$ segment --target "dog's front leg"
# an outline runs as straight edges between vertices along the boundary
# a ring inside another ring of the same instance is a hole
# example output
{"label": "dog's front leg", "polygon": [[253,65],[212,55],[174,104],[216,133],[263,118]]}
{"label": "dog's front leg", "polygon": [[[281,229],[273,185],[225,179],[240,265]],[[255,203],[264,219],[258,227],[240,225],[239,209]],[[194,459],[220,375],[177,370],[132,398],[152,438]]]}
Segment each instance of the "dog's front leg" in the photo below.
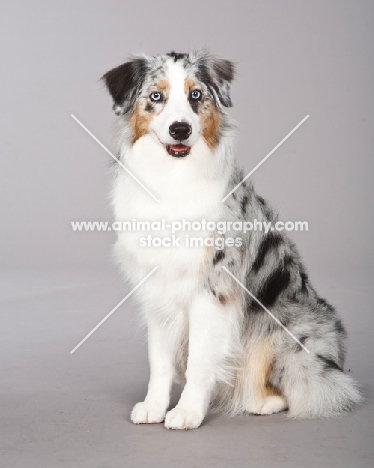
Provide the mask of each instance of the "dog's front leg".
{"label": "dog's front leg", "polygon": [[173,375],[173,362],[178,335],[174,333],[168,333],[164,326],[156,319],[150,319],[148,323],[148,350],[150,370],[150,377],[147,395],[144,401],[136,404],[133,409],[131,415],[131,419],[135,424],[146,423],[160,423],[164,420],[169,404]]}
{"label": "dog's front leg", "polygon": [[225,360],[229,355],[232,348],[233,332],[233,314],[229,307],[225,307],[213,296],[205,292],[200,294],[194,299],[189,312],[189,350],[186,374],[186,383],[180,399],[176,407],[167,413],[165,419],[165,426],[170,429],[190,429],[199,427],[205,417],[210,401],[213,388],[222,369]]}

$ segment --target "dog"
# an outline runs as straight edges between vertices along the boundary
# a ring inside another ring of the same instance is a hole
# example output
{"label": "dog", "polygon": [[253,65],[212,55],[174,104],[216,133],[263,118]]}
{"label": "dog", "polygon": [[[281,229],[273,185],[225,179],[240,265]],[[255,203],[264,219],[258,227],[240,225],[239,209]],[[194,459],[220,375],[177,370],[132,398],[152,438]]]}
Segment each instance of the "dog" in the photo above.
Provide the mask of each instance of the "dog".
{"label": "dog", "polygon": [[[185,239],[181,247],[141,247],[140,242],[144,232],[120,231],[114,248],[115,256],[127,280],[135,287],[157,266],[156,270],[135,292],[141,308],[141,320],[147,326],[150,372],[147,396],[132,409],[131,420],[135,423],[164,423],[168,429],[192,429],[200,426],[210,407],[232,415],[246,413],[266,415],[287,410],[291,418],[329,417],[346,412],[363,400],[357,384],[343,371],[346,333],[342,322],[331,305],[318,295],[309,280],[296,248],[283,231],[251,231],[241,236],[241,243],[219,245],[207,242],[212,232],[200,232],[204,242],[192,249],[186,245],[187,231],[180,230],[178,239]],[[186,53],[172,53],[156,56],[140,55],[106,73],[102,78],[113,100],[113,108],[116,114],[114,149],[119,161],[127,171],[117,165],[111,197],[115,221],[144,220],[151,222],[163,219],[168,223],[174,220],[245,221],[258,220],[276,223],[277,215],[267,202],[255,192],[251,183],[244,182],[222,203],[223,198],[243,180],[243,174],[235,162],[236,126],[226,110],[231,106],[230,87],[235,71],[232,61],[220,59],[204,49]],[[184,385],[179,401],[175,407],[169,410],[171,389],[174,381]],[[237,238],[237,233],[229,229],[222,238]],[[163,236],[171,231],[166,227]]]}

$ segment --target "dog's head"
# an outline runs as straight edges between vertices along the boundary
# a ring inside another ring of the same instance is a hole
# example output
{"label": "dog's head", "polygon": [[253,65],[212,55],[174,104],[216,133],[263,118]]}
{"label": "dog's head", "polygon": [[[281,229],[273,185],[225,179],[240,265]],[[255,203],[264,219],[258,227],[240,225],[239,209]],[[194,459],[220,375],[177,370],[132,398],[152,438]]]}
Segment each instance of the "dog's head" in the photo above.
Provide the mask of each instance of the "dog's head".
{"label": "dog's head", "polygon": [[234,76],[234,67],[232,62],[214,57],[207,50],[200,50],[187,54],[172,53],[154,57],[140,56],[106,73],[103,77],[114,102],[113,108],[116,114],[125,116],[131,126],[132,144],[146,135],[151,135],[157,139],[171,156],[178,157],[187,156],[200,137],[210,149],[217,145],[224,122],[223,108],[232,106],[229,92],[231,82]]}

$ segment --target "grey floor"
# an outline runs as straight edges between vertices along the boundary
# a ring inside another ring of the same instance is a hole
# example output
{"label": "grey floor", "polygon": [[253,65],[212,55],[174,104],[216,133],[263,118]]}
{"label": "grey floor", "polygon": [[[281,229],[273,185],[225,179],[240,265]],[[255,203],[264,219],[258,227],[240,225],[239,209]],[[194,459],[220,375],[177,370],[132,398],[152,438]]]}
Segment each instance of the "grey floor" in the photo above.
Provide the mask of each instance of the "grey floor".
{"label": "grey floor", "polygon": [[347,368],[362,384],[367,399],[365,404],[352,414],[333,420],[292,421],[287,419],[285,413],[271,416],[246,416],[230,418],[210,414],[200,429],[186,432],[168,431],[162,425],[136,426],[129,421],[131,407],[145,395],[148,372],[144,334],[138,327],[135,306],[130,300],[119,309],[71,356],[70,351],[125,295],[128,289],[120,283],[117,274],[109,267],[103,272],[74,269],[55,272],[39,270],[6,270],[1,293],[3,310],[1,356],[1,467],[95,468],[183,466],[204,467],[250,466],[259,467],[374,467],[373,434],[373,315],[368,312],[372,309],[373,293],[368,284],[336,275],[318,279],[324,286],[324,292],[341,310],[350,333]]}

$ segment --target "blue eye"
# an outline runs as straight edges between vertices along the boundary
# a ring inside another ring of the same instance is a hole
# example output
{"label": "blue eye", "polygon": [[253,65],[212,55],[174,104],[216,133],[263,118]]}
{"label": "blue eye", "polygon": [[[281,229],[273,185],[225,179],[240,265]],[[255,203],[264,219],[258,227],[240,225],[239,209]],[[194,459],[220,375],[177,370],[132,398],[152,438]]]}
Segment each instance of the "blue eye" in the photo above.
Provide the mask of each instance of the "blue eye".
{"label": "blue eye", "polygon": [[154,102],[156,102],[161,101],[162,97],[161,93],[156,91],[157,92],[152,92],[150,95],[150,99]]}
{"label": "blue eye", "polygon": [[191,97],[191,99],[196,100],[200,100],[202,95],[201,92],[202,91],[197,90],[193,90],[190,95]]}

